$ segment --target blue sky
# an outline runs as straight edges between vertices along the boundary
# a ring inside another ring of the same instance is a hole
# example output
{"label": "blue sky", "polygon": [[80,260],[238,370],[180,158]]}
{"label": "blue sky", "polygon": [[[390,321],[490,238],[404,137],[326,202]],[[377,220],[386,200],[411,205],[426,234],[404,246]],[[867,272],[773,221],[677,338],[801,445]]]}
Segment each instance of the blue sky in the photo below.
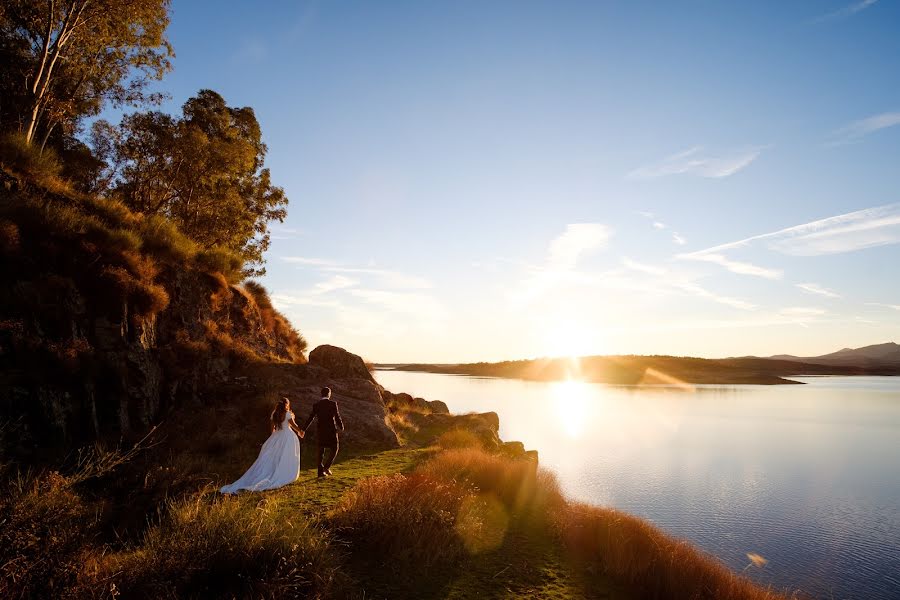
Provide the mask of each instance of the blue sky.
{"label": "blue sky", "polygon": [[900,7],[889,0],[798,2],[584,2],[176,2],[169,34],[176,51],[175,70],[163,82],[172,111],[202,87],[218,90],[231,105],[252,105],[263,128],[273,178],[291,198],[288,221],[275,228],[264,281],[275,301],[314,345],[333,342],[375,361],[470,361],[575,353],[658,353],[715,356],[782,353],[812,354],[900,338],[900,194],[900,35]]}

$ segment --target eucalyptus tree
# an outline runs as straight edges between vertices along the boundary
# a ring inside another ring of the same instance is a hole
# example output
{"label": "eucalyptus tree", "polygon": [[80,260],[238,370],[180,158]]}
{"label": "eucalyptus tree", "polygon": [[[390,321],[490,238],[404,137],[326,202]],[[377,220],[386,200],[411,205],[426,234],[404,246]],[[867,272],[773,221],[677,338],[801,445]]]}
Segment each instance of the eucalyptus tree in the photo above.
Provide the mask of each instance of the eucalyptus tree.
{"label": "eucalyptus tree", "polygon": [[93,150],[107,162],[110,171],[104,176],[110,183],[110,193],[119,197],[132,209],[143,214],[164,216],[175,222],[181,231],[205,247],[221,247],[239,255],[245,262],[247,275],[262,274],[263,254],[269,245],[268,223],[285,219],[288,200],[282,189],[272,184],[269,169],[263,165],[267,149],[261,138],[261,128],[251,107],[229,107],[221,95],[211,90],[202,90],[184,104],[180,117],[156,111],[136,113],[125,117],[118,128],[100,120],[93,128]]}
{"label": "eucalyptus tree", "polygon": [[42,145],[58,127],[71,135],[83,117],[98,114],[107,101],[117,105],[135,105],[159,100],[161,96],[148,92],[148,83],[161,78],[171,68],[172,48],[165,35],[169,20],[169,0],[4,0],[0,6],[0,82],[3,98],[0,114],[3,129],[21,131],[29,145],[38,139]]}

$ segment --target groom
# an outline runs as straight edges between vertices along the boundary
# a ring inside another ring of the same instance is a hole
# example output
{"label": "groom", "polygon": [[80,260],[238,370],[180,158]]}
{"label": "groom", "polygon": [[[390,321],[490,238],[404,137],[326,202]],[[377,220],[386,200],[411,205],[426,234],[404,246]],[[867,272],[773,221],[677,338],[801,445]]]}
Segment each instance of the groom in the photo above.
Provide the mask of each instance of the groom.
{"label": "groom", "polygon": [[[303,433],[309,427],[314,419],[318,420],[317,426],[318,458],[318,477],[332,476],[330,469],[339,449],[338,430],[343,431],[344,427],[336,402],[331,399],[331,389],[325,386],[321,391],[322,398],[313,405],[312,412],[302,429]],[[331,450],[329,458],[323,463],[326,448]]]}

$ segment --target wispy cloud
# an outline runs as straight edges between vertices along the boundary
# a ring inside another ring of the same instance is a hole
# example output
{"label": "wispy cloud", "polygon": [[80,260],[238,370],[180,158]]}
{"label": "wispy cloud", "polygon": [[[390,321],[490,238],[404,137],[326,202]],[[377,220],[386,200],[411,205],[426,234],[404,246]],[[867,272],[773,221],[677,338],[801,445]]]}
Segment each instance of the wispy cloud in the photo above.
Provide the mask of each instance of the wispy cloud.
{"label": "wispy cloud", "polygon": [[724,254],[716,253],[701,252],[699,253],[694,253],[678,255],[679,258],[708,262],[717,264],[732,272],[739,274],[755,276],[770,279],[780,279],[784,276],[781,270],[763,267],[745,262],[736,261],[729,259]]}
{"label": "wispy cloud", "polygon": [[280,240],[295,239],[300,236],[301,231],[295,228],[279,226],[273,226],[269,228],[270,230],[270,237],[274,240]]}
{"label": "wispy cloud", "polygon": [[[657,219],[657,217],[654,213],[646,211],[636,211],[637,214],[651,221],[651,224],[654,229],[658,231],[663,231],[670,230],[669,225],[661,220]],[[684,245],[688,242],[684,237],[677,232],[673,231],[671,234],[672,241],[677,245]]]}
{"label": "wispy cloud", "polygon": [[727,250],[744,247],[761,242],[769,249],[789,255],[800,256],[813,256],[843,253],[900,242],[900,202],[888,205],[870,208],[834,216],[716,246],[683,256],[690,257],[706,254],[719,254]]}
{"label": "wispy cloud", "polygon": [[861,12],[877,3],[878,0],[860,0],[851,4],[850,4],[833,11],[812,19],[813,22],[820,22],[849,17]]}
{"label": "wispy cloud", "polygon": [[813,317],[822,315],[827,313],[827,310],[817,307],[787,307],[789,308],[784,308],[779,311],[782,315],[794,317]]}
{"label": "wispy cloud", "polygon": [[795,286],[808,293],[818,295],[830,298],[840,298],[841,296],[837,293],[821,286],[815,283],[799,283]]}
{"label": "wispy cloud", "polygon": [[314,285],[314,294],[326,294],[338,290],[352,287],[358,284],[358,281],[341,275],[337,275]]}
{"label": "wispy cloud", "polygon": [[280,259],[286,262],[291,263],[318,267],[329,266],[334,266],[338,263],[328,259],[294,256],[281,256]]}
{"label": "wispy cloud", "polygon": [[900,304],[878,303],[866,303],[870,306],[875,306],[900,311]]}
{"label": "wispy cloud", "polygon": [[855,121],[833,132],[830,141],[830,145],[840,145],[855,142],[860,140],[866,136],[879,131],[900,125],[900,112],[886,112]]}
{"label": "wispy cloud", "polygon": [[419,276],[411,275],[397,271],[385,269],[361,267],[325,266],[322,270],[328,272],[374,275],[381,279],[384,285],[400,288],[425,289],[433,287],[433,285],[429,280]]}
{"label": "wispy cloud", "polygon": [[[424,278],[394,270],[375,267],[347,265],[335,260],[315,257],[281,256],[282,261],[303,266],[307,270],[317,273],[324,278],[305,289],[287,291],[272,295],[273,305],[289,314],[302,308],[324,309],[331,320],[330,329],[346,335],[384,339],[396,339],[405,334],[426,335],[442,331],[449,314],[440,299],[426,291],[434,286]],[[333,338],[321,336],[318,341],[322,342]]]}
{"label": "wispy cloud", "polygon": [[649,285],[633,284],[626,278],[621,278],[617,281],[613,279],[613,284],[621,286],[623,281],[625,282],[624,288],[635,288],[654,293],[667,293],[686,294],[742,310],[756,310],[756,305],[748,301],[714,292],[665,268],[642,263],[625,257],[622,262],[627,269],[651,276],[652,280]]}
{"label": "wispy cloud", "polygon": [[723,178],[733,175],[751,164],[761,153],[764,147],[756,147],[715,155],[704,154],[702,147],[695,147],[668,157],[658,162],[635,169],[628,174],[629,179],[647,179],[680,174],[689,174],[709,178]]}
{"label": "wispy cloud", "polygon": [[233,62],[240,65],[247,65],[260,63],[267,58],[268,50],[263,41],[257,38],[243,38],[238,44],[232,56]]}
{"label": "wispy cloud", "polygon": [[593,280],[595,276],[586,274],[577,269],[578,262],[582,257],[590,252],[606,247],[612,234],[612,229],[601,223],[568,224],[564,231],[550,242],[545,262],[540,265],[522,265],[528,273],[520,285],[511,290],[510,297],[513,305],[520,306],[527,305],[535,301],[549,291],[564,286],[583,284]]}
{"label": "wispy cloud", "polygon": [[382,284],[389,287],[423,289],[434,287],[428,279],[394,270],[372,267],[361,267],[344,265],[337,261],[322,258],[291,256],[281,256],[281,260],[290,263],[312,267],[324,272],[343,274],[371,275],[379,278]]}
{"label": "wispy cloud", "polygon": [[570,269],[574,268],[580,256],[592,250],[605,247],[612,233],[610,228],[600,223],[567,224],[566,230],[551,242],[548,253],[548,266],[557,269]]}
{"label": "wispy cloud", "polygon": [[691,295],[742,310],[754,310],[757,308],[755,304],[741,299],[723,295],[713,292],[697,284],[688,282],[682,282],[680,283],[674,283],[675,287]]}
{"label": "wispy cloud", "polygon": [[447,320],[448,312],[438,300],[427,294],[370,289],[352,289],[349,294],[368,303],[375,304],[390,311],[415,318],[423,324],[430,325]]}

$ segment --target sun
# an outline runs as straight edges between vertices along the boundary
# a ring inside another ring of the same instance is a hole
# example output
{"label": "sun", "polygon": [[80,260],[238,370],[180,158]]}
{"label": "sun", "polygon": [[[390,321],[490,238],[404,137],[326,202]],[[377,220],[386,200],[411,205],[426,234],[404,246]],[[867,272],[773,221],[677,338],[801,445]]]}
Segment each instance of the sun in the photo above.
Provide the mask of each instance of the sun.
{"label": "sun", "polygon": [[592,334],[590,330],[574,320],[566,319],[556,321],[546,327],[544,334],[544,351],[547,356],[575,358],[597,353],[598,341]]}

